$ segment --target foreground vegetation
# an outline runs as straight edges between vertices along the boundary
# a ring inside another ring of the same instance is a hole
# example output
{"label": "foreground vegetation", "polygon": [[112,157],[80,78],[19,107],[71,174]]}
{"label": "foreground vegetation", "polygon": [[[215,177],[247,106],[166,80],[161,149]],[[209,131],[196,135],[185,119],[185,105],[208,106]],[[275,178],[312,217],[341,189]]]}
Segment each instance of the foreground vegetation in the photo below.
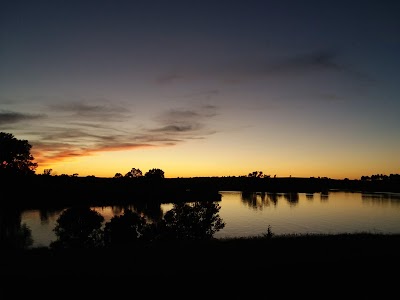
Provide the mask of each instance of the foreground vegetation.
{"label": "foreground vegetation", "polygon": [[386,235],[367,233],[344,234],[292,235],[275,236],[270,233],[263,236],[243,238],[227,238],[223,239],[144,242],[131,246],[95,249],[60,249],[40,248],[16,251],[9,255],[9,259],[2,260],[1,268],[9,278],[39,280],[45,282],[66,280],[71,281],[98,282],[114,280],[154,280],[161,281],[174,278],[181,280],[200,275],[211,280],[223,279],[230,276],[248,276],[250,271],[271,276],[283,275],[291,277],[316,271],[310,279],[333,272],[340,272],[337,276],[342,277],[349,273],[377,276],[398,271],[400,250],[400,235]]}

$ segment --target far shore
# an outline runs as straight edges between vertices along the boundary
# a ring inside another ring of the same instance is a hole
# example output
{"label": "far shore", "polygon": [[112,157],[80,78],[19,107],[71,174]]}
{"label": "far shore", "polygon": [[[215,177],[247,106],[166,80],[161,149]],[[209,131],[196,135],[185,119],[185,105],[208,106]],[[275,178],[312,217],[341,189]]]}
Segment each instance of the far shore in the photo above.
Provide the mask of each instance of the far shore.
{"label": "far shore", "polygon": [[263,192],[268,193],[320,193],[325,194],[333,190],[338,190],[368,193],[400,193],[400,182],[397,178],[392,180],[339,180],[327,178],[296,178],[292,177],[278,178],[225,177],[166,178],[149,179],[145,178],[99,178],[95,177],[55,176],[36,175],[22,178],[1,178],[1,182],[5,185],[10,185],[18,187],[9,197],[9,201],[6,201],[6,205],[17,206],[21,208],[59,208],[78,204],[82,205],[99,206],[124,204],[136,202],[168,203],[194,201],[217,201],[221,199],[220,191]]}

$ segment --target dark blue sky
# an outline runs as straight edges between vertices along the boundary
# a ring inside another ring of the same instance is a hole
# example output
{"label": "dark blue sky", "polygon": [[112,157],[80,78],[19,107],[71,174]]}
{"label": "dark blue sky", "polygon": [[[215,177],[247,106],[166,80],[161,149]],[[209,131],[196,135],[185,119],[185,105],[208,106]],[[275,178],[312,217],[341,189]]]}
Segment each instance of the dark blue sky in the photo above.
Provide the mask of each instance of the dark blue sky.
{"label": "dark blue sky", "polygon": [[164,169],[167,177],[186,176],[241,175],[257,170],[282,176],[319,176],[356,178],[377,173],[398,173],[400,166],[399,152],[400,104],[398,82],[400,66],[400,2],[396,1],[9,1],[2,4],[0,15],[0,130],[30,141],[40,169],[52,168],[59,173],[105,176],[128,172],[133,166],[145,170],[155,167]]}

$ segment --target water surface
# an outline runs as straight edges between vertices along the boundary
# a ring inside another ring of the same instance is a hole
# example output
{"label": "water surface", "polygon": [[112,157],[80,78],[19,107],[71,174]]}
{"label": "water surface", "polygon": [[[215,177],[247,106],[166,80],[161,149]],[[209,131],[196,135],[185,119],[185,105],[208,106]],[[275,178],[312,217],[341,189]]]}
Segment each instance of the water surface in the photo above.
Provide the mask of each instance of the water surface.
{"label": "water surface", "polygon": [[[370,233],[400,233],[400,194],[388,193],[377,193],[365,194],[357,192],[331,191],[327,194],[315,193],[311,194],[301,193],[280,193],[276,194],[262,193],[244,193],[237,191],[221,191],[222,198],[220,202],[220,215],[225,223],[225,227],[213,236],[218,238],[259,236],[266,233],[269,226],[273,234],[310,234],[317,233],[324,234],[369,232]],[[22,212],[20,224],[26,224],[32,233],[33,243],[32,247],[47,246],[56,238],[53,229],[62,210],[54,211],[27,210]],[[105,223],[115,215],[123,214],[124,207],[114,206],[92,207],[105,217]],[[152,208],[149,218],[154,219],[161,218],[164,213],[172,208],[172,204],[163,204],[156,208]],[[141,208],[142,212],[147,210]],[[135,209],[134,205],[130,209]]]}

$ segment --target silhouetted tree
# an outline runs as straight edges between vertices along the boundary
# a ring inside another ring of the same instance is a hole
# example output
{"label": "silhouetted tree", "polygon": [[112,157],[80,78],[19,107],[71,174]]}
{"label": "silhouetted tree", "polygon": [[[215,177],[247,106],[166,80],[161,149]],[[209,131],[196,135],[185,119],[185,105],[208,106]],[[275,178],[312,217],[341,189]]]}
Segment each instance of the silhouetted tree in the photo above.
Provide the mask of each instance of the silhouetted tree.
{"label": "silhouetted tree", "polygon": [[0,132],[0,174],[23,175],[29,175],[34,174],[37,167],[37,163],[33,162],[34,158],[31,154],[30,151],[32,147],[27,140],[20,140],[14,137],[14,135],[9,133]]}
{"label": "silhouetted tree", "polygon": [[249,172],[248,177],[257,178],[263,178],[264,176],[262,171],[254,171],[250,173]]}
{"label": "silhouetted tree", "polygon": [[224,228],[225,224],[219,215],[220,205],[210,201],[205,202],[183,203],[174,204],[173,208],[165,214],[163,219],[158,226],[160,237],[166,239],[181,239],[188,240],[211,239],[214,233]]}
{"label": "silhouetted tree", "polygon": [[42,175],[49,176],[51,176],[52,170],[53,169],[44,169]]}
{"label": "silhouetted tree", "polygon": [[116,173],[114,176],[114,178],[123,178],[123,175],[120,173]]}
{"label": "silhouetted tree", "polygon": [[143,235],[143,231],[145,227],[146,223],[146,219],[140,215],[136,212],[129,209],[126,209],[123,214],[119,216],[115,215],[112,217],[110,221],[105,224],[104,233],[104,241],[106,246],[111,246],[132,244],[136,242]]}
{"label": "silhouetted tree", "polygon": [[126,173],[124,177],[129,178],[135,178],[142,177],[143,175],[141,170],[139,169],[133,168],[127,173]]}
{"label": "silhouetted tree", "polygon": [[156,168],[152,168],[154,169],[150,169],[147,173],[146,171],[145,176],[146,178],[155,179],[163,179],[164,177],[164,171],[160,169]]}
{"label": "silhouetted tree", "polygon": [[74,206],[63,211],[57,220],[55,228],[53,229],[58,239],[50,244],[50,248],[91,248],[98,247],[103,245],[103,232],[101,228],[104,218],[102,215],[86,206]]}

